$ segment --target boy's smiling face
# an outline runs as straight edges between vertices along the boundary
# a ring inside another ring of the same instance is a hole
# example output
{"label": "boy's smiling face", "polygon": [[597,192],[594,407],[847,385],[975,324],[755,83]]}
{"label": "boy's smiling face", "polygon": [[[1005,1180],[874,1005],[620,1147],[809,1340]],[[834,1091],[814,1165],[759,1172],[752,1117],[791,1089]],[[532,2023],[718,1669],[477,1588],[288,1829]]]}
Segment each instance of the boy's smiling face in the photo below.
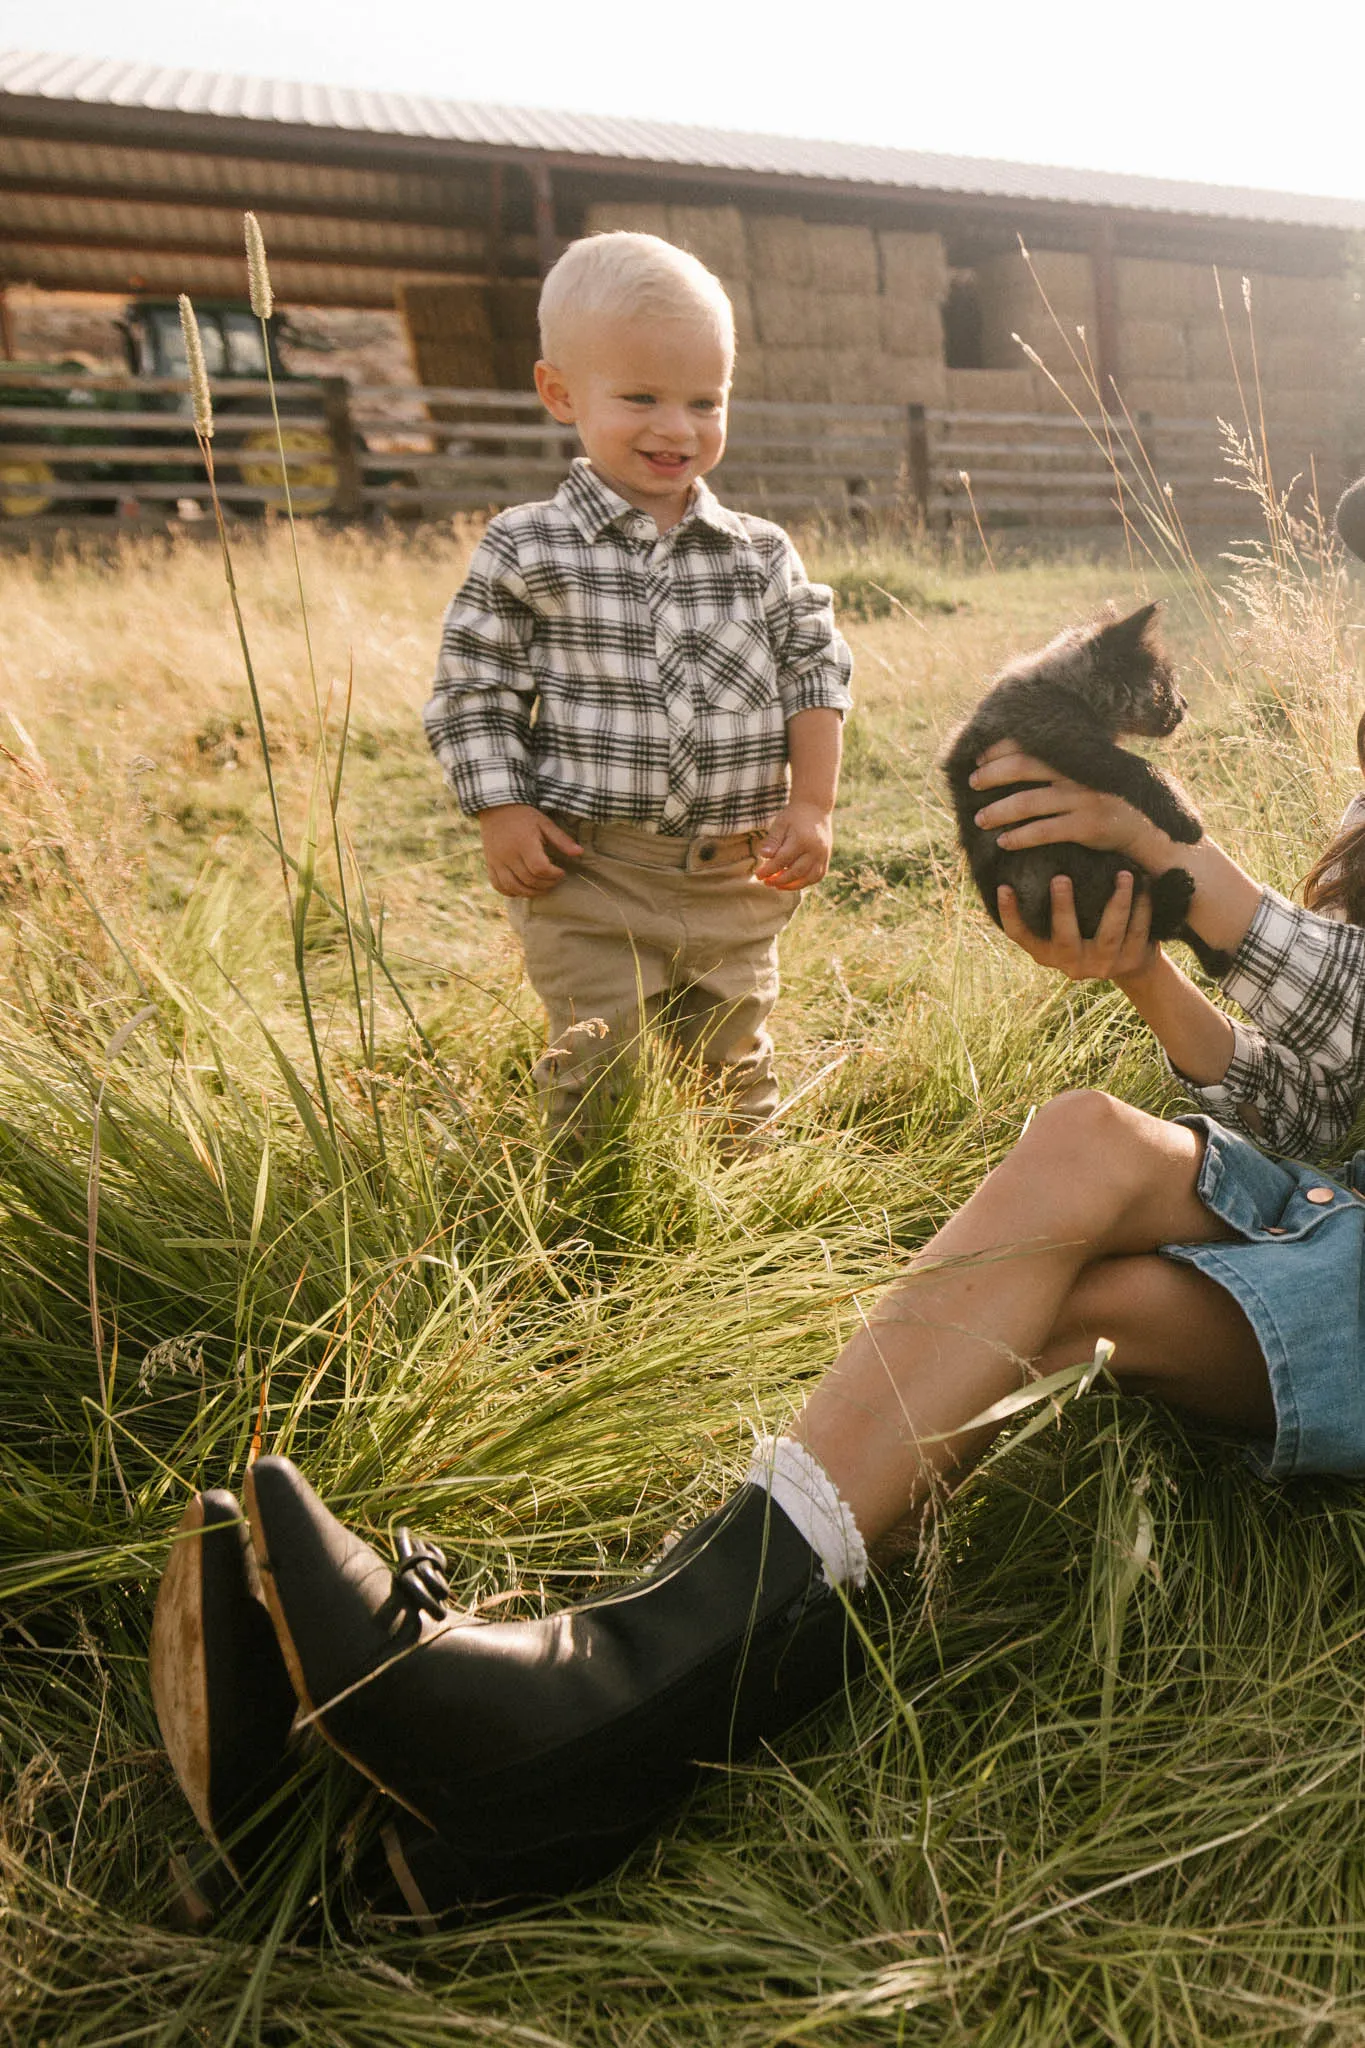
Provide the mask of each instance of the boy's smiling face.
{"label": "boy's smiling face", "polygon": [[649,321],[626,319],[582,323],[556,365],[543,360],[536,365],[536,384],[543,403],[556,420],[576,426],[588,461],[603,481],[636,508],[653,515],[660,532],[676,524],[686,513],[693,483],[717,465],[724,451],[731,359],[725,344],[703,319],[667,318]]}

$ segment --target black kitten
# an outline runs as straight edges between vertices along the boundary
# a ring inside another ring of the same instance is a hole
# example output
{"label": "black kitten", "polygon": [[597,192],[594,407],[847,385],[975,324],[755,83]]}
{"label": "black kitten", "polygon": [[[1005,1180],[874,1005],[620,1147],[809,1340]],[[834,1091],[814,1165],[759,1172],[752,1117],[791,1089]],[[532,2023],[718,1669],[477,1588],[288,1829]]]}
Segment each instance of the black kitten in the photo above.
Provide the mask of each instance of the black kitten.
{"label": "black kitten", "polygon": [[1018,850],[1000,850],[997,833],[976,826],[975,811],[1033,783],[974,791],[968,781],[983,750],[1007,737],[1059,773],[1091,789],[1124,798],[1176,842],[1193,844],[1202,837],[1202,823],[1176,785],[1148,762],[1114,743],[1116,733],[1165,738],[1180,722],[1186,710],[1170,666],[1151,629],[1157,608],[1150,603],[1126,618],[1109,616],[1086,626],[1068,628],[1039,651],[1018,658],[1002,672],[970,718],[951,736],[941,762],[952,792],[961,842],[987,910],[998,925],[997,889],[1004,882],[1015,891],[1022,920],[1034,934],[1047,938],[1051,928],[1051,879],[1058,873],[1071,877],[1081,935],[1091,938],[1123,868],[1133,873],[1136,888],[1151,895],[1153,939],[1180,938],[1193,949],[1206,973],[1217,978],[1230,967],[1230,956],[1206,945],[1184,924],[1195,883],[1182,867],[1154,878],[1130,858],[1065,843]]}

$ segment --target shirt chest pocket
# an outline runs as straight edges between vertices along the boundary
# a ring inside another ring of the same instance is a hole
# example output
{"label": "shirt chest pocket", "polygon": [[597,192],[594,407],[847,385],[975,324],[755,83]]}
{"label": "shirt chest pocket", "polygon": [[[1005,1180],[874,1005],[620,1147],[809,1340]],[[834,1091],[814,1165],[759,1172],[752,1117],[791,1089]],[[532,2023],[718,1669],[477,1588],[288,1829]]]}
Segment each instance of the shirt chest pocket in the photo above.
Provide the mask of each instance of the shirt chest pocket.
{"label": "shirt chest pocket", "polygon": [[723,712],[750,712],[771,706],[779,697],[775,659],[765,624],[746,618],[732,618],[694,630],[688,637],[687,655],[703,700],[710,708]]}

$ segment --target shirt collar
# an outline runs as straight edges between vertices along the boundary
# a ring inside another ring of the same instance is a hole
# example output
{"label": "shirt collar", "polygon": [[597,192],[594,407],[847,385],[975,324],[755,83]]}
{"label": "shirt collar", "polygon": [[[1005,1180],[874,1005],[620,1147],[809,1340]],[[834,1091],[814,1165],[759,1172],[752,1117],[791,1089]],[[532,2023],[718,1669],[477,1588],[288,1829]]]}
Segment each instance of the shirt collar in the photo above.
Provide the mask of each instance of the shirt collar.
{"label": "shirt collar", "polygon": [[[594,472],[586,456],[577,456],[556,495],[556,501],[590,541],[595,540],[612,528],[640,538],[654,522],[614,491]],[[702,478],[694,484],[690,507],[680,525],[698,522],[732,539],[747,543],[750,537],[740,517],[721,504]]]}

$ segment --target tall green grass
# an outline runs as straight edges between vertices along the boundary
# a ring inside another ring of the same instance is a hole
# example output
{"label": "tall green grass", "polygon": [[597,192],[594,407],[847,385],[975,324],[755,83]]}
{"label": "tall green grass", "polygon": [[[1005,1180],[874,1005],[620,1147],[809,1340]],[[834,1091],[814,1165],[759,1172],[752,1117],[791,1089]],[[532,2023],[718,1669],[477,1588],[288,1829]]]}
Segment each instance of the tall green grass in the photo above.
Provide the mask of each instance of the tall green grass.
{"label": "tall green grass", "polygon": [[[526,1079],[536,1028],[460,836],[412,839],[430,771],[389,700],[327,698],[328,648],[288,669],[294,554],[274,533],[236,555],[262,710],[212,684],[238,734],[228,823],[223,766],[210,785],[191,704],[142,743],[174,795],[132,800],[112,758],[27,701],[0,790],[0,1768],[0,2038],[17,2043],[584,2044],[1042,2044],[1359,2041],[1365,2029],[1365,1499],[1345,1481],[1266,1488],[1231,1445],[1187,1435],[1156,1408],[1090,1393],[1000,1451],[871,1606],[875,1675],[773,1751],[722,1773],[614,1879],[582,1897],[412,1941],[345,1918],[346,1863],[369,1823],[339,1769],[308,1763],[309,1818],[282,1839],[270,1879],[204,1939],[167,1930],[166,1851],[195,1833],[158,1745],[143,1664],[156,1579],[188,1488],[240,1481],[254,1434],[299,1458],[332,1504],[381,1540],[399,1518],[431,1531],[450,1555],[459,1600],[531,1613],[634,1572],[666,1532],[719,1499],[758,1424],[779,1422],[873,1297],[1053,1092],[1098,1084],[1159,1110],[1177,1091],[1113,993],[1047,982],[1003,944],[961,888],[931,760],[940,732],[999,654],[1133,583],[1127,562],[971,568],[907,555],[901,588],[944,591],[959,608],[854,622],[863,679],[834,880],[792,928],[782,1035],[789,1098],[773,1152],[727,1167],[661,1067],[568,1195],[550,1183]],[[1182,765],[1220,838],[1281,887],[1303,871],[1350,787],[1357,670],[1342,569],[1304,527],[1235,562],[1142,566],[1136,580],[1165,591],[1198,706]],[[61,630],[136,591],[171,617],[204,574],[199,558],[150,552],[0,572]],[[417,558],[306,536],[303,575],[388,608]],[[263,748],[274,750],[281,830],[263,800]],[[890,590],[884,547],[865,571]]]}

